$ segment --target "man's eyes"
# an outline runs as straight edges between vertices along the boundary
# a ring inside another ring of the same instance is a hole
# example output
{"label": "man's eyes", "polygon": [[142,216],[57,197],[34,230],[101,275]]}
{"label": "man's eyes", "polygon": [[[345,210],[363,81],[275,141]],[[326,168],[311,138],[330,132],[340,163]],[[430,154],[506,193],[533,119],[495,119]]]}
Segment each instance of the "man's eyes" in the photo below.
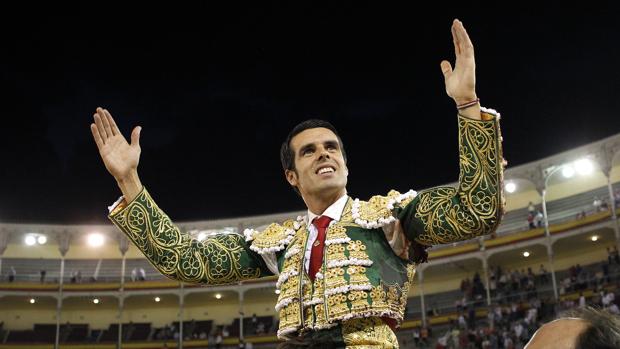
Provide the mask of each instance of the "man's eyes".
{"label": "man's eyes", "polygon": [[314,150],[312,149],[306,149],[302,151],[302,155],[307,155],[312,154]]}

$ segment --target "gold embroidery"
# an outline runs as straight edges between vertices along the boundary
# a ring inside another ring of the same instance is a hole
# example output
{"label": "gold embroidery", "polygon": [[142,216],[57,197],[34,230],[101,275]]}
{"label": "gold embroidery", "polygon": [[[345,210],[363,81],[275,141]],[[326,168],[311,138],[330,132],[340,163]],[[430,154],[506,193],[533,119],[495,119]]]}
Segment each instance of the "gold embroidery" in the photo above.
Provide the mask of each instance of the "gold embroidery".
{"label": "gold embroidery", "polygon": [[[304,282],[305,273],[303,269],[303,255],[307,238],[307,233],[304,224],[297,231],[291,243],[287,248],[287,252],[293,249],[297,249],[296,253],[289,256],[289,258],[285,258],[281,272],[281,274],[295,272],[281,285],[278,303],[279,303],[289,298],[293,300],[280,310],[280,320],[279,331],[301,328],[302,322],[302,317],[306,312],[302,315],[301,310],[304,299],[308,299],[309,292],[308,287],[309,282]],[[305,297],[302,297],[302,291]],[[284,318],[281,317],[284,313]]]}
{"label": "gold embroidery", "polygon": [[501,182],[503,174],[502,155],[498,122],[484,122],[472,120],[465,117],[459,117],[459,151],[460,165],[459,188],[445,187],[436,187],[422,192],[418,195],[419,199],[415,215],[424,225],[424,232],[415,239],[425,245],[434,245],[469,239],[481,235],[493,232],[499,224],[503,210],[503,195]]}
{"label": "gold embroidery", "polygon": [[294,221],[290,220],[281,225],[276,223],[269,225],[266,229],[261,232],[254,233],[252,244],[252,249],[257,251],[262,250],[273,252],[284,249],[291,241],[292,235],[294,231],[292,227]]}
{"label": "gold embroidery", "polygon": [[392,348],[399,348],[398,341],[394,332],[380,318],[374,317],[360,318],[344,321],[342,325],[342,337],[347,349],[383,348],[387,349]]}
{"label": "gold embroidery", "polygon": [[225,284],[237,282],[241,280],[257,278],[261,276],[261,271],[258,265],[254,265],[253,258],[246,251],[244,238],[238,234],[221,234],[210,237],[201,242],[182,232],[156,204],[144,188],[141,193],[129,204],[121,210],[109,216],[113,223],[126,234],[129,239],[140,249],[151,263],[164,275],[173,279],[192,283]]}
{"label": "gold embroidery", "polygon": [[341,292],[336,294],[332,294],[327,297],[328,301],[328,318],[333,321],[336,317],[344,315],[349,314],[349,308],[347,302],[347,296]]}

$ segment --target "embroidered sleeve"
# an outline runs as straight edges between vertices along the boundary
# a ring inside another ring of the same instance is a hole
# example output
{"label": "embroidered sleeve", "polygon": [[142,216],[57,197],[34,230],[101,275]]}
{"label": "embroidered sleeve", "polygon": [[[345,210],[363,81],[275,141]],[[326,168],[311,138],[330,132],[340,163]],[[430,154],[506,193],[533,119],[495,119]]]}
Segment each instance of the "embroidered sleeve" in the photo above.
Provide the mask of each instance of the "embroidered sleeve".
{"label": "embroidered sleeve", "polygon": [[499,124],[499,114],[492,110],[484,109],[483,120],[474,120],[458,115],[459,131],[459,149],[460,171],[458,188],[447,186],[440,186],[419,192],[414,199],[397,204],[394,211],[409,240],[425,246],[455,242],[494,232],[499,225],[504,212],[505,202],[503,194],[503,175],[504,163],[502,155],[501,136]]}
{"label": "embroidered sleeve", "polygon": [[131,202],[119,209],[112,212],[109,217],[114,224],[142,251],[147,258],[163,275],[176,280],[194,283],[202,283],[211,285],[232,283],[247,279],[252,279],[273,274],[269,270],[260,256],[251,251],[241,234],[220,234],[209,237],[202,241],[192,238],[188,233],[183,233],[157,205],[144,188],[141,193]]}

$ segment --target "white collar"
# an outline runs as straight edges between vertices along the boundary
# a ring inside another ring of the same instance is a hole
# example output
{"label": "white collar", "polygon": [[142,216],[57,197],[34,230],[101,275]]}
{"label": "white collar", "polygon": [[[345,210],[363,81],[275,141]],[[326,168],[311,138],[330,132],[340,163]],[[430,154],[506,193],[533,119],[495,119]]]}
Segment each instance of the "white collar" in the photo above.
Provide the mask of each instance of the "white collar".
{"label": "white collar", "polygon": [[312,212],[308,209],[307,214],[307,224],[310,224],[316,217],[321,216],[326,216],[330,217],[334,221],[340,221],[345,206],[348,200],[347,194],[346,193],[342,196],[325,210],[322,214],[316,214]]}

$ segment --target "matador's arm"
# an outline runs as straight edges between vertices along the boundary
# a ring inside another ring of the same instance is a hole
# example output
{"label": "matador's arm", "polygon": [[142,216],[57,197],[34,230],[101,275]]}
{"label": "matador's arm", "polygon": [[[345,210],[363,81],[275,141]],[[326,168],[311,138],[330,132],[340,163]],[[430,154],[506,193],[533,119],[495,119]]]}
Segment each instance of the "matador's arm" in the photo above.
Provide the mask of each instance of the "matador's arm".
{"label": "matador's arm", "polygon": [[482,110],[482,120],[475,120],[458,115],[460,172],[458,187],[440,186],[419,192],[413,199],[404,201],[394,208],[395,214],[400,221],[405,234],[417,249],[414,249],[412,259],[419,261],[426,259],[423,247],[470,239],[481,235],[493,233],[499,225],[504,212],[505,200],[503,194],[503,176],[504,162],[502,154],[502,139],[499,124],[499,114],[491,110]]}
{"label": "matador's arm", "polygon": [[169,278],[181,281],[214,285],[232,283],[242,280],[257,278],[264,276],[273,275],[266,266],[262,258],[255,252],[250,250],[249,246],[241,234],[220,234],[209,237],[202,241],[192,238],[188,233],[183,233],[157,205],[144,187],[141,192],[128,204],[123,202],[111,211],[109,216],[111,220],[144,254],[157,270]]}

